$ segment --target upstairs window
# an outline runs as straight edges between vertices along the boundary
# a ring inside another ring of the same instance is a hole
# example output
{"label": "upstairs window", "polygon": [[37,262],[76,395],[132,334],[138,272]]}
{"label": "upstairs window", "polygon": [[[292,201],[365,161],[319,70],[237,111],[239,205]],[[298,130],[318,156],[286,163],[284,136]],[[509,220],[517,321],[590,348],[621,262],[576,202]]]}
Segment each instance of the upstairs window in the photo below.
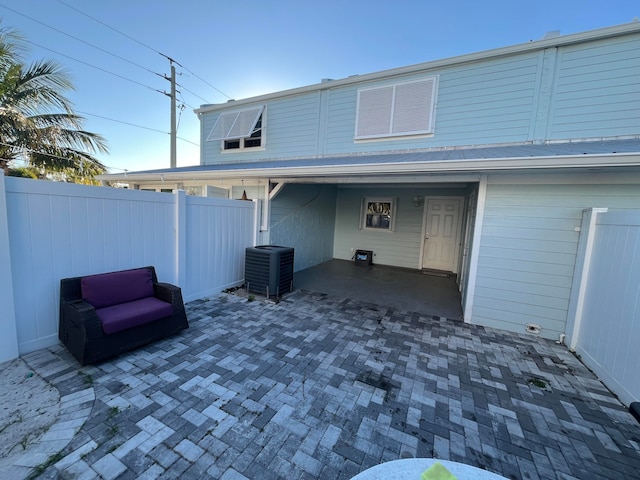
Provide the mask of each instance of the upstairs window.
{"label": "upstairs window", "polygon": [[422,80],[395,84],[381,87],[365,88],[358,90],[357,112],[355,134],[355,139],[368,139],[411,135],[430,134],[434,132],[434,115],[437,84],[437,76]]}
{"label": "upstairs window", "polygon": [[207,141],[222,141],[222,151],[254,148],[264,146],[263,125],[264,106],[255,108],[220,114],[207,138]]}

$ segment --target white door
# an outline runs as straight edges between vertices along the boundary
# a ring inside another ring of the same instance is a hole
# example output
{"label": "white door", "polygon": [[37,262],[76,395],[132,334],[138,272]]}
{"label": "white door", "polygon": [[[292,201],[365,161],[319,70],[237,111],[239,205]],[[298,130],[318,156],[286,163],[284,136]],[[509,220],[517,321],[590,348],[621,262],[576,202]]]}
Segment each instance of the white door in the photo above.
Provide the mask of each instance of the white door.
{"label": "white door", "polygon": [[460,244],[463,197],[439,197],[437,198],[428,198],[425,210],[425,217],[424,242],[422,268],[449,271],[457,273],[457,263]]}

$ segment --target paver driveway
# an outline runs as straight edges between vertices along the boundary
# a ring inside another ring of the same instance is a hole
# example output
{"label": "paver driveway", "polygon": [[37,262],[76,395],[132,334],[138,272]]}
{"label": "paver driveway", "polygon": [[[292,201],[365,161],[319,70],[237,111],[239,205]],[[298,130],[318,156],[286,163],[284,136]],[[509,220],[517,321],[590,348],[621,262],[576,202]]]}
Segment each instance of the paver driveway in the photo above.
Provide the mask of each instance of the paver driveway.
{"label": "paver driveway", "polygon": [[40,478],[182,478],[263,479],[348,478],[375,464],[408,456],[435,457],[464,462],[513,478],[639,478],[640,466],[640,426],[620,403],[565,347],[540,339],[297,290],[275,306],[227,294],[186,305],[191,327],[179,335],[99,365],[81,368],[61,346],[24,356],[33,369],[59,388],[63,403],[59,422],[46,435],[69,445],[42,474]]}

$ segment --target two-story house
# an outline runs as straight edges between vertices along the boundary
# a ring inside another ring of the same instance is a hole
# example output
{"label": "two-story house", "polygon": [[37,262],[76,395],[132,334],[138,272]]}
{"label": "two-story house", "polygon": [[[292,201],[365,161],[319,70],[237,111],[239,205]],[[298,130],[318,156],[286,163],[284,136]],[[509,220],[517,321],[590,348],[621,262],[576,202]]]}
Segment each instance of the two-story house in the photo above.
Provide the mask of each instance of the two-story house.
{"label": "two-story house", "polygon": [[539,326],[544,337],[557,339],[566,330],[582,213],[584,208],[640,209],[640,22],[602,29],[336,80],[222,104],[204,105],[196,110],[201,122],[201,162],[199,166],[105,176],[101,179],[124,181],[139,189],[184,188],[196,194],[239,198],[243,195],[262,201],[260,243],[294,246],[297,271],[331,259],[351,259],[356,248],[375,251],[375,263],[417,269],[450,270],[458,275],[465,321],[520,332]]}

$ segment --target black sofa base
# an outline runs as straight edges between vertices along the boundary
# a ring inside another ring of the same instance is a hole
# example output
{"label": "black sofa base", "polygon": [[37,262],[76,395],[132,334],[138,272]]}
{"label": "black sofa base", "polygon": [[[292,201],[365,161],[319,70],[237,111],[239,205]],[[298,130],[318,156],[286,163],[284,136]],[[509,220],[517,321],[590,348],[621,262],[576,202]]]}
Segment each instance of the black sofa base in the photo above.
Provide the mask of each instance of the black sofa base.
{"label": "black sofa base", "polygon": [[60,295],[60,315],[58,336],[60,340],[81,365],[93,364],[153,342],[176,334],[189,326],[186,316],[180,288],[166,283],[158,283],[154,267],[143,267],[152,271],[154,287],[154,296],[159,299],[172,304],[173,312],[171,316],[109,335],[104,334],[101,324],[93,306],[82,300],[80,284],[81,277],[70,278],[61,280]]}

